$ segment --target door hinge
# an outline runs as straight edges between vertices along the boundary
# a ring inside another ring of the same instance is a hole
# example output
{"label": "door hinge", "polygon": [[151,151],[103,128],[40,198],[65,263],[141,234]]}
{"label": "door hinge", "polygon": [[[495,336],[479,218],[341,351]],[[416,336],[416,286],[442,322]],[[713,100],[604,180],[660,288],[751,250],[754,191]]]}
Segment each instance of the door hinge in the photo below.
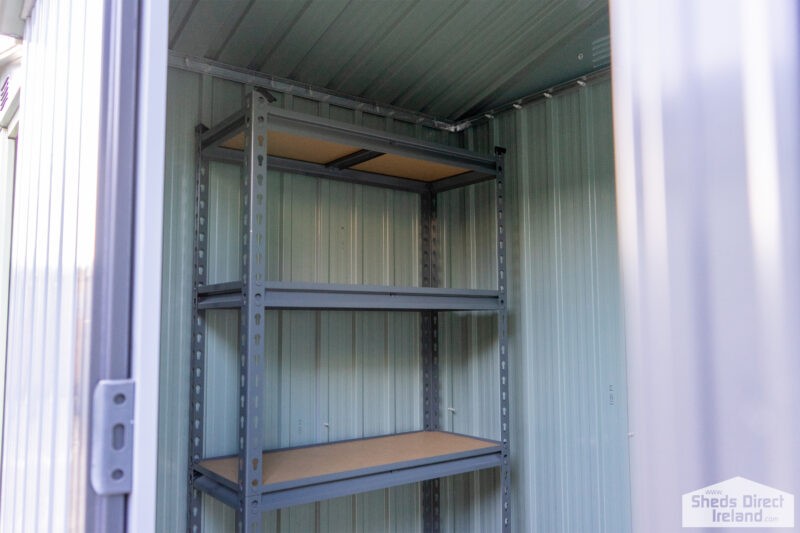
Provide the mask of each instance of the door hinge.
{"label": "door hinge", "polygon": [[134,392],[134,380],[100,380],[94,390],[92,407],[93,413],[91,471],[91,481],[94,491],[99,495],[106,496],[124,494],[131,492],[132,482]]}

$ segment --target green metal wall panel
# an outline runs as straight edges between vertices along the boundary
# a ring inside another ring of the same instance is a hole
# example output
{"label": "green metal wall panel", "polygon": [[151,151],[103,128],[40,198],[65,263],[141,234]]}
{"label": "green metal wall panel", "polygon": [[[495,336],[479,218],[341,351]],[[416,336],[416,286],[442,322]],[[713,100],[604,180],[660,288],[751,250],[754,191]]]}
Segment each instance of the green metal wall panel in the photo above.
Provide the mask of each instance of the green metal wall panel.
{"label": "green metal wall panel", "polygon": [[467,142],[472,148],[487,151],[495,144],[508,147],[506,166],[510,201],[508,207],[510,335],[514,512],[515,531],[555,532],[630,532],[630,504],[624,328],[618,265],[610,84],[607,76],[499,116],[495,120],[467,132]]}
{"label": "green metal wall panel", "polygon": [[200,104],[200,76],[170,71],[168,81],[165,162],[163,255],[162,260],[162,302],[161,325],[162,329],[159,404],[159,442],[157,531],[185,531],[185,520],[188,447],[189,346],[191,327],[191,293],[192,245],[187,246],[187,239],[191,239],[194,222],[194,182],[191,171],[194,165],[194,129]]}
{"label": "green metal wall panel", "polygon": [[[500,438],[499,352],[497,346],[497,315],[493,313],[440,313],[440,418],[442,429],[496,439]],[[473,186],[449,191],[440,195],[438,203],[438,223],[440,230],[440,266],[441,284],[446,287],[497,288],[495,187],[492,181]],[[500,486],[498,473],[495,469],[452,477],[442,480],[441,511],[443,531],[496,531],[501,521],[500,508]]]}

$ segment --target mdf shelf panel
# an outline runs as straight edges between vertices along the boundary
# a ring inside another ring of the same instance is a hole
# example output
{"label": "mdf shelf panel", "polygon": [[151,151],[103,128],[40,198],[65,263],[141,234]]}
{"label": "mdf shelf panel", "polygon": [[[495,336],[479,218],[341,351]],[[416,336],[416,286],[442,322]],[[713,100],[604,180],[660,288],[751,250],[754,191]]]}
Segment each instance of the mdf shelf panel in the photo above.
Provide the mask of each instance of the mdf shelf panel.
{"label": "mdf shelf panel", "polygon": [[[363,310],[432,311],[461,311],[500,310],[503,305],[498,291],[463,289],[332,284],[293,282],[265,282],[262,286],[262,298],[265,309]],[[242,306],[241,283],[232,283],[209,285],[198,288],[198,309],[235,308]]]}
{"label": "mdf shelf panel", "polygon": [[[314,163],[329,166],[342,159],[353,156],[362,152],[361,148],[339,144],[277,131],[269,131],[267,137],[268,156]],[[346,167],[365,172],[426,182],[432,182],[470,172],[468,169],[450,165],[386,153],[378,153],[366,161]],[[240,133],[219,146],[242,153],[244,149],[244,133]]]}
{"label": "mdf shelf panel", "polygon": [[[268,113],[267,152],[276,170],[305,170],[314,175],[419,191],[414,185],[405,185],[380,178],[393,178],[426,184],[447,180],[451,184],[466,185],[493,178],[497,172],[496,159],[458,148],[434,144],[408,137],[399,136],[280,109],[274,109]],[[204,134],[202,142],[204,152],[211,158],[233,162],[243,159],[245,146],[244,117],[238,112]]]}
{"label": "mdf shelf panel", "polygon": [[[412,482],[500,466],[502,447],[499,442],[440,431],[420,431],[415,432],[264,452],[262,459],[262,507],[266,510],[404,484]],[[238,505],[238,456],[203,460],[194,468],[201,476],[194,484],[233,506]]]}

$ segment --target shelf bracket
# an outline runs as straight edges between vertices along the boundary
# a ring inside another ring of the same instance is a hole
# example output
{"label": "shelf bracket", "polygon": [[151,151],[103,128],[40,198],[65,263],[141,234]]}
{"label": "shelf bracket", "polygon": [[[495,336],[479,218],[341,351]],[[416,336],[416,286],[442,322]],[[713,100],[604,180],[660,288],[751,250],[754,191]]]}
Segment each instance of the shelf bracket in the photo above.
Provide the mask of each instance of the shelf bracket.
{"label": "shelf bracket", "polygon": [[130,493],[132,483],[133,433],[134,397],[134,380],[124,380],[100,380],[93,393],[92,410],[92,434],[91,481],[94,491],[101,496],[117,495]]}

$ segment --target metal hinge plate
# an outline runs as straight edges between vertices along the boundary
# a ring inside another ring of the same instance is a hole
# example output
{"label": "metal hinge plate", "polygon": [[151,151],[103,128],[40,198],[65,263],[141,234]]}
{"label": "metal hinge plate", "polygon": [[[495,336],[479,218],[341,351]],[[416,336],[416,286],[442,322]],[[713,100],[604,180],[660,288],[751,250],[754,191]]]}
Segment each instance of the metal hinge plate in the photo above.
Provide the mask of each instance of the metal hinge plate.
{"label": "metal hinge plate", "polygon": [[91,481],[94,491],[99,495],[116,495],[130,493],[132,485],[133,432],[134,398],[134,380],[100,380],[94,390],[93,401],[92,455],[91,460]]}

